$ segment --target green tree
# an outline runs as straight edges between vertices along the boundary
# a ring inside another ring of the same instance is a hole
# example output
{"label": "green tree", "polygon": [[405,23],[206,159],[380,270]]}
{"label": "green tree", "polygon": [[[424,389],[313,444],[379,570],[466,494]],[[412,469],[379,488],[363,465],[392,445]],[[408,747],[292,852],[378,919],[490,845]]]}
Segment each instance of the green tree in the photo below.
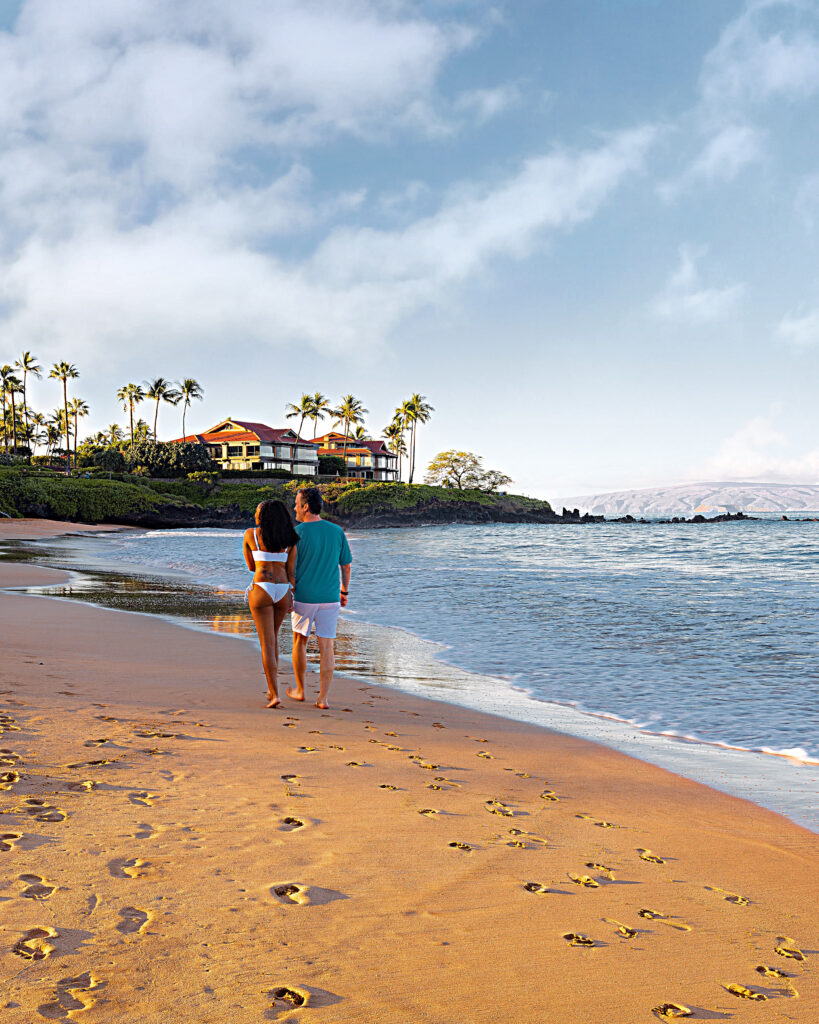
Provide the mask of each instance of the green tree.
{"label": "green tree", "polygon": [[351,440],[359,441],[364,440],[372,440],[371,436],[363,425],[360,423],[350,435]]}
{"label": "green tree", "polygon": [[193,400],[203,400],[203,390],[199,383],[193,378],[186,378],[179,382],[179,394],[183,405],[182,428],[182,437],[184,442],[185,436],[185,430],[186,412],[192,401]]}
{"label": "green tree", "polygon": [[116,423],[111,423],[107,429],[102,435],[104,442],[112,446],[119,444],[123,439],[123,432],[121,427]]}
{"label": "green tree", "polygon": [[37,362],[37,357],[28,351],[24,351],[20,359],[16,361],[15,367],[22,371],[22,377],[23,387],[22,392],[24,416],[27,437],[29,434],[29,411],[27,401],[27,376],[30,374],[39,379],[42,375],[42,368]]}
{"label": "green tree", "polygon": [[49,378],[61,380],[63,385],[63,404],[65,415],[64,423],[66,439],[67,461],[67,468],[69,475],[71,471],[70,439],[69,428],[70,421],[68,409],[67,382],[70,379],[78,379],[79,373],[75,366],[65,361],[61,361],[53,366],[49,374]]}
{"label": "green tree", "polygon": [[484,470],[481,457],[466,451],[449,450],[436,455],[429,465],[425,477],[425,483],[458,489],[478,489],[491,492],[512,482],[511,478],[496,470]]}
{"label": "green tree", "polygon": [[384,430],[383,434],[386,441],[388,450],[398,457],[398,480],[401,481],[402,473],[402,459],[407,453],[407,448],[404,436],[404,427],[400,419],[396,417]]}
{"label": "green tree", "polygon": [[134,407],[146,399],[145,393],[141,385],[133,383],[128,383],[120,388],[117,392],[117,399],[123,406],[124,411],[129,411],[130,432],[131,446],[134,442]]}
{"label": "green tree", "polygon": [[78,419],[87,416],[90,410],[86,402],[76,396],[69,405],[69,412],[73,418],[74,432],[74,463],[76,467],[77,455],[78,433]]}
{"label": "green tree", "polygon": [[344,434],[343,457],[346,465],[347,444],[351,427],[363,423],[363,417],[367,414],[368,410],[364,408],[361,402],[351,394],[342,397],[340,404],[335,410],[331,410],[330,414],[334,419],[334,425],[344,425]]}
{"label": "green tree", "polygon": [[313,413],[313,396],[306,393],[302,395],[298,404],[288,403],[285,414],[287,418],[299,418],[299,426],[297,434],[300,439],[304,420],[311,417]]}
{"label": "green tree", "polygon": [[22,381],[14,375],[11,374],[5,377],[3,383],[6,393],[10,397],[11,413],[11,424],[13,439],[13,454],[17,455],[18,442],[17,431],[17,413],[15,403],[15,394],[22,394]]}
{"label": "green tree", "polygon": [[37,412],[33,412],[30,416],[30,421],[31,441],[35,448],[40,444],[47,441],[45,430],[46,426],[46,419],[43,413]]}
{"label": "green tree", "polygon": [[413,482],[415,467],[416,437],[417,425],[428,422],[434,409],[427,401],[425,396],[415,392],[407,401],[403,403],[400,410],[405,423],[409,425],[411,433],[410,439],[409,466],[409,484]]}
{"label": "green tree", "polygon": [[317,424],[319,419],[323,420],[330,411],[330,404],[326,397],[320,392],[315,392],[312,397],[311,410],[309,417],[314,423],[314,429],[313,433],[314,439],[317,435]]}
{"label": "green tree", "polygon": [[146,398],[155,401],[155,412],[153,430],[154,443],[157,443],[157,430],[159,406],[161,401],[171,405],[177,405],[181,399],[181,395],[172,382],[160,377],[147,383]]}
{"label": "green tree", "polygon": [[10,379],[14,377],[14,368],[9,364],[0,365],[0,397],[2,400],[2,421],[4,449],[7,453],[8,449],[8,440],[6,416],[6,407],[8,395],[7,386]]}

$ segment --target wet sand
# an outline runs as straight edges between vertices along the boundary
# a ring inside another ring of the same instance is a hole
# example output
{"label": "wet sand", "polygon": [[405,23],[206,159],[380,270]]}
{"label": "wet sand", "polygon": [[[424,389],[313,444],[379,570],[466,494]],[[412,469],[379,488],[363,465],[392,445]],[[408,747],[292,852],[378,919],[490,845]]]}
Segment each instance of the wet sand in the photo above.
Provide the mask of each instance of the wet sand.
{"label": "wet sand", "polygon": [[[763,809],[586,741],[337,677],[327,712],[285,700],[283,710],[265,711],[258,653],[247,643],[198,633],[149,617],[0,592],[1,661],[0,924],[4,1021],[77,1020],[88,1022],[373,1022],[623,1024],[659,1018],[651,1009],[674,1003],[691,1010],[688,1020],[811,1021],[819,1020],[819,915],[816,910],[818,837]],[[56,570],[2,564],[0,588],[66,578]],[[67,524],[23,523],[0,523],[0,539],[64,533]]]}

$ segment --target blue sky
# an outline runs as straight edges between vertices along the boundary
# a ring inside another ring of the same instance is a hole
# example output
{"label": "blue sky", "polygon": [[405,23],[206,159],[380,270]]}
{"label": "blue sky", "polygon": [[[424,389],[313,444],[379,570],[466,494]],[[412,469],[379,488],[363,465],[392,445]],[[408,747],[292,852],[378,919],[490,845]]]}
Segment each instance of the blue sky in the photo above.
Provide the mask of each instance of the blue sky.
{"label": "blue sky", "polygon": [[[285,404],[317,389],[334,398],[351,391],[372,411],[367,424],[377,434],[412,390],[426,394],[437,411],[418,441],[421,463],[445,447],[471,449],[514,478],[517,490],[549,497],[702,479],[819,480],[819,265],[819,0],[517,0],[507,3],[389,0],[180,0],[172,5],[153,0],[28,0],[0,5],[0,224],[0,362],[31,348],[44,363],[67,358],[81,369],[76,392],[90,404],[89,431],[125,419],[113,395],[129,379],[194,376],[207,395],[189,414],[188,425],[201,430],[226,415],[282,424]],[[31,389],[38,407],[55,407],[59,389],[44,380]],[[175,436],[177,412],[162,410],[159,436]]]}

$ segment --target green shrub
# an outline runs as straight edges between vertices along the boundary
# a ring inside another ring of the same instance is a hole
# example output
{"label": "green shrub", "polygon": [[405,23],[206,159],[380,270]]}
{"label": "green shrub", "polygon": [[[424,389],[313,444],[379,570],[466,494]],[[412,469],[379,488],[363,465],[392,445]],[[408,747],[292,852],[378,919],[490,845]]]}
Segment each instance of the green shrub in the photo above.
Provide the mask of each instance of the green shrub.
{"label": "green shrub", "polygon": [[126,464],[133,473],[135,468],[145,467],[152,476],[170,478],[186,476],[189,472],[210,471],[214,468],[207,447],[201,444],[184,442],[160,443],[144,441],[133,444],[125,454]]}
{"label": "green shrub", "polygon": [[343,457],[330,455],[320,455],[318,458],[318,473],[322,475],[339,475],[344,476],[347,471],[346,463]]}
{"label": "green shrub", "polygon": [[122,452],[112,448],[107,448],[95,453],[92,457],[92,464],[101,470],[109,472],[121,472],[125,470],[126,461]]}

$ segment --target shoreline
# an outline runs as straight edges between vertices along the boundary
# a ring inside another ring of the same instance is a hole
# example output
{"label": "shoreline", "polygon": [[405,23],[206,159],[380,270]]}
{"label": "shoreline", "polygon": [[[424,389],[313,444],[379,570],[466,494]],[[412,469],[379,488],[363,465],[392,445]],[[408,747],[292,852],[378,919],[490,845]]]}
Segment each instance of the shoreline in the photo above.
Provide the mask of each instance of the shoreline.
{"label": "shoreline", "polygon": [[[724,985],[739,984],[766,997],[765,1021],[810,1020],[819,991],[811,965],[819,938],[814,892],[819,860],[815,835],[764,809],[585,740],[338,677],[329,713],[287,701],[284,712],[264,712],[257,651],[147,616],[121,615],[80,603],[41,601],[3,590],[0,605],[4,634],[4,742],[16,776],[0,795],[6,851],[0,854],[6,913],[0,934],[10,985],[6,1013],[11,1022],[81,1013],[86,1024],[181,1021],[202,1024],[248,1019],[350,1022],[544,1021],[624,1023],[652,1019],[651,1008],[673,1002],[691,1007],[693,1020],[734,1015],[743,1005]],[[56,569],[0,564],[1,587],[59,579]],[[803,961],[774,955],[784,936],[805,953]],[[28,960],[12,949],[25,941],[47,954]],[[789,977],[772,980],[755,972],[758,965],[781,968]]]}
{"label": "shoreline", "polygon": [[[389,672],[369,671],[359,657],[357,665],[346,665],[351,679],[392,688],[397,691],[444,701],[454,707],[469,709],[515,722],[548,729],[595,743],[670,771],[779,814],[815,833],[819,832],[819,809],[816,805],[816,794],[819,790],[819,764],[811,758],[801,758],[788,751],[749,748],[726,741],[706,739],[659,730],[651,730],[604,710],[589,709],[570,702],[546,700],[515,684],[512,680],[466,668],[446,659],[447,645],[404,627],[380,624],[351,614],[345,620],[354,635],[376,633],[367,640],[373,650],[388,649],[394,652],[386,661],[403,663],[399,681],[393,681]],[[226,632],[223,624],[189,615],[140,610],[136,613],[155,616],[198,633]],[[147,572],[183,581],[190,576],[185,570],[159,571],[154,567],[132,561],[125,575],[136,581]],[[112,607],[98,600],[47,594],[59,600],[83,601],[93,607]],[[234,626],[234,633],[257,649],[253,629],[241,631]],[[214,592],[211,587],[195,582],[196,589]],[[446,676],[447,682],[439,686],[431,680]],[[413,685],[413,676],[425,682]],[[395,634],[408,640],[395,642]],[[86,574],[90,567],[81,565]]]}

